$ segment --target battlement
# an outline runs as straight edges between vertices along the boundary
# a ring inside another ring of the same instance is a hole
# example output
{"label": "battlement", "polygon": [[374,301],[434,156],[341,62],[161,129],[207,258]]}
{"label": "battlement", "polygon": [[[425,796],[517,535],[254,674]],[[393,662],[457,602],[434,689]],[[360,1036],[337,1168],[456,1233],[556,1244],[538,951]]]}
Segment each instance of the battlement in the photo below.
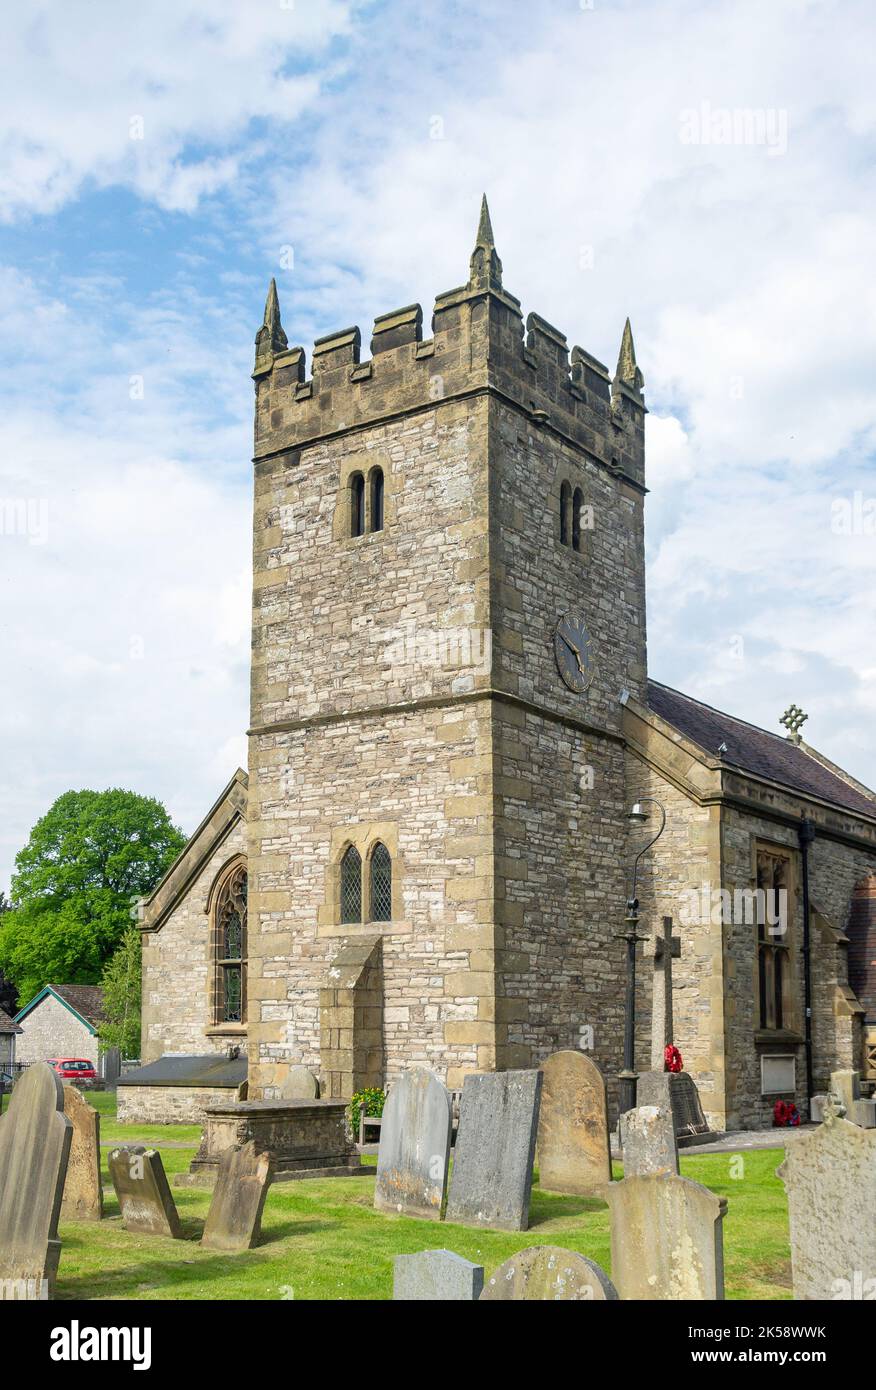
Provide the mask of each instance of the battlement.
{"label": "battlement", "polygon": [[431,320],[432,336],[424,340],[422,307],[416,303],[381,315],[373,322],[369,360],[361,361],[361,332],[356,326],[326,335],[314,343],[309,379],[303,347],[289,348],[280,320],[276,285],[272,279],[263,324],[256,339],[255,460],[302,447],[322,438],[480,392],[494,392],[519,409],[536,428],[554,430],[604,466],[639,487],[644,487],[643,436],[645,411],[642,374],[637,365],[629,319],[625,326],[615,375],[581,346],[570,347],[564,334],[533,311],[524,324],[520,301],[505,289],[485,198],[467,284],[437,296]]}

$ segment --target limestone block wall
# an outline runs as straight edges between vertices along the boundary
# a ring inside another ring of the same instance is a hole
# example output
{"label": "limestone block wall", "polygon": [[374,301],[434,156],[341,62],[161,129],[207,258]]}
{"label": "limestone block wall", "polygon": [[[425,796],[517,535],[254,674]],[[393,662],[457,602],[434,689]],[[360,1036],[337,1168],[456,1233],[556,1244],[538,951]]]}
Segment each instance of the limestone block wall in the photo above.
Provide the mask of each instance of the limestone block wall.
{"label": "limestone block wall", "polygon": [[48,995],[19,1023],[22,1031],[17,1037],[15,1051],[17,1063],[29,1064],[57,1057],[88,1058],[99,1072],[100,1051],[98,1039],[69,1009],[52,995]]}
{"label": "limestone block wall", "polygon": [[207,1106],[223,1104],[236,1098],[240,1088],[204,1088],[181,1086],[119,1086],[117,1092],[117,1118],[121,1124],[202,1124]]}
{"label": "limestone block wall", "polygon": [[167,1053],[203,1054],[223,1051],[232,1035],[241,1035],[241,1028],[212,1032],[211,995],[212,968],[210,923],[207,913],[208,896],[217,877],[228,862],[246,850],[245,825],[238,819],[223,842],[216,848],[184,896],[159,929],[142,935],[142,961],[143,969],[141,1058],[145,1064]]}

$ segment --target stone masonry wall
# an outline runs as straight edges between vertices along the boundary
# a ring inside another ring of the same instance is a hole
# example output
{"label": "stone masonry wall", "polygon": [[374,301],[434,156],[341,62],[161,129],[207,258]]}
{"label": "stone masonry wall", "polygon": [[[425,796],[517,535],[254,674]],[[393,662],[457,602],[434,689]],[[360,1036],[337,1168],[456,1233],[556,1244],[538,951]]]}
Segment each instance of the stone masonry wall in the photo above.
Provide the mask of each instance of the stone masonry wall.
{"label": "stone masonry wall", "polygon": [[123,1124],[197,1124],[203,1122],[205,1109],[209,1106],[224,1104],[236,1096],[238,1088],[204,1088],[169,1086],[120,1086],[117,1091],[117,1120]]}
{"label": "stone masonry wall", "polygon": [[27,1064],[59,1057],[88,1058],[99,1072],[99,1041],[83,1023],[52,995],[47,995],[37,1007],[20,1022],[21,1034],[17,1037],[15,1050],[17,1062]]}
{"label": "stone masonry wall", "polygon": [[240,1028],[211,1033],[211,936],[207,905],[211,888],[227,862],[246,851],[245,825],[239,819],[223,842],[218,846],[186,893],[158,931],[142,934],[143,985],[141,1058],[145,1064],[167,1053],[205,1054],[224,1050],[232,1033],[241,1034]]}

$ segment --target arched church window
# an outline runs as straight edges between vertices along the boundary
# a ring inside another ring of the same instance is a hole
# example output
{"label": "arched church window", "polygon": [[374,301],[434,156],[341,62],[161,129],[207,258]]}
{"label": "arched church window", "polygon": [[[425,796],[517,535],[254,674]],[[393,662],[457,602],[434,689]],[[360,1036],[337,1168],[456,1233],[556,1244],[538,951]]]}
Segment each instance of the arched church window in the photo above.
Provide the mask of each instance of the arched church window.
{"label": "arched church window", "polygon": [[246,866],[238,863],[228,874],[218,893],[215,910],[215,933],[217,977],[217,1003],[216,1014],[218,1023],[243,1023],[245,1016],[246,982],[247,891],[248,879]]}
{"label": "arched church window", "polygon": [[384,526],[384,492],[385,486],[383,469],[376,467],[370,473],[370,531],[375,532],[382,531]]}
{"label": "arched church window", "polygon": [[352,477],[350,483],[351,509],[351,535],[356,538],[365,534],[365,480],[363,474],[355,473]]}
{"label": "arched church window", "polygon": [[568,483],[564,483],[560,490],[560,545],[568,545],[572,516],[572,490]]}
{"label": "arched church window", "polygon": [[342,856],[340,870],[340,895],[341,923],[346,924],[357,923],[362,921],[362,865],[361,856],[355,846],[349,845]]}
{"label": "arched church window", "polygon": [[370,856],[370,920],[376,922],[387,922],[392,920],[392,860],[389,852],[384,843],[377,841]]}
{"label": "arched church window", "polygon": [[788,855],[764,849],[757,853],[757,964],[758,986],[758,1025],[761,1030],[780,1030],[790,1026],[792,978],[790,970],[789,939],[792,929],[790,881],[791,862]]}
{"label": "arched church window", "polygon": [[581,488],[576,488],[573,495],[572,504],[572,548],[579,553],[581,549],[581,542],[583,495]]}

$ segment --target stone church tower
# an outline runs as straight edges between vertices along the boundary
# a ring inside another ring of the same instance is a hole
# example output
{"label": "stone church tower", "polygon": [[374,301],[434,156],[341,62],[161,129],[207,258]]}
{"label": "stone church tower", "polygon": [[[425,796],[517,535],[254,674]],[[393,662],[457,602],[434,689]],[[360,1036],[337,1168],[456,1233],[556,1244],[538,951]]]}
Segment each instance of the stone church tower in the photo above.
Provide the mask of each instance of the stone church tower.
{"label": "stone church tower", "polygon": [[[237,772],[143,907],[143,1060],[246,1051],[251,1097],[277,1097],[292,1063],[318,1071],[326,1097],[384,1084],[412,1064],[426,1065],[454,1088],[470,1070],[536,1066],[556,1048],[586,1048],[605,1073],[613,1100],[621,1064],[625,987],[624,909],[633,857],[651,836],[629,826],[628,809],[641,800],[667,827],[642,864],[636,1067],[661,1066],[669,1022],[714,1128],[769,1126],[776,1098],[805,1105],[839,1067],[858,1069],[870,1088],[876,1080],[876,796],[792,732],[786,737],[758,728],[647,678],[645,629],[643,384],[627,322],[615,374],[533,312],[525,319],[504,281],[485,202],[466,284],[437,297],[427,340],[417,304],[378,317],[364,362],[357,327],[318,340],[307,375],[304,349],[288,346],[273,282],[256,342],[252,676],[249,772]],[[674,919],[674,941],[660,953],[664,916]],[[776,931],[763,912],[782,900]]]}
{"label": "stone church tower", "polygon": [[597,1062],[617,1072],[622,1024],[620,921],[625,894],[625,804],[621,690],[643,697],[646,672],[643,531],[643,385],[627,324],[615,376],[534,312],[526,319],[503,279],[485,199],[466,285],[438,296],[427,340],[418,304],[383,315],[374,324],[369,360],[361,362],[358,327],[318,340],[308,377],[302,348],[288,348],[272,283],[256,357],[253,647],[248,820],[249,897],[248,1034],[251,1094],[271,1093],[292,1060],[320,1069],[326,1094],[346,1094],[421,1062],[456,1086],[467,1070],[531,1065],[558,1047],[575,1047],[589,1028]]}

